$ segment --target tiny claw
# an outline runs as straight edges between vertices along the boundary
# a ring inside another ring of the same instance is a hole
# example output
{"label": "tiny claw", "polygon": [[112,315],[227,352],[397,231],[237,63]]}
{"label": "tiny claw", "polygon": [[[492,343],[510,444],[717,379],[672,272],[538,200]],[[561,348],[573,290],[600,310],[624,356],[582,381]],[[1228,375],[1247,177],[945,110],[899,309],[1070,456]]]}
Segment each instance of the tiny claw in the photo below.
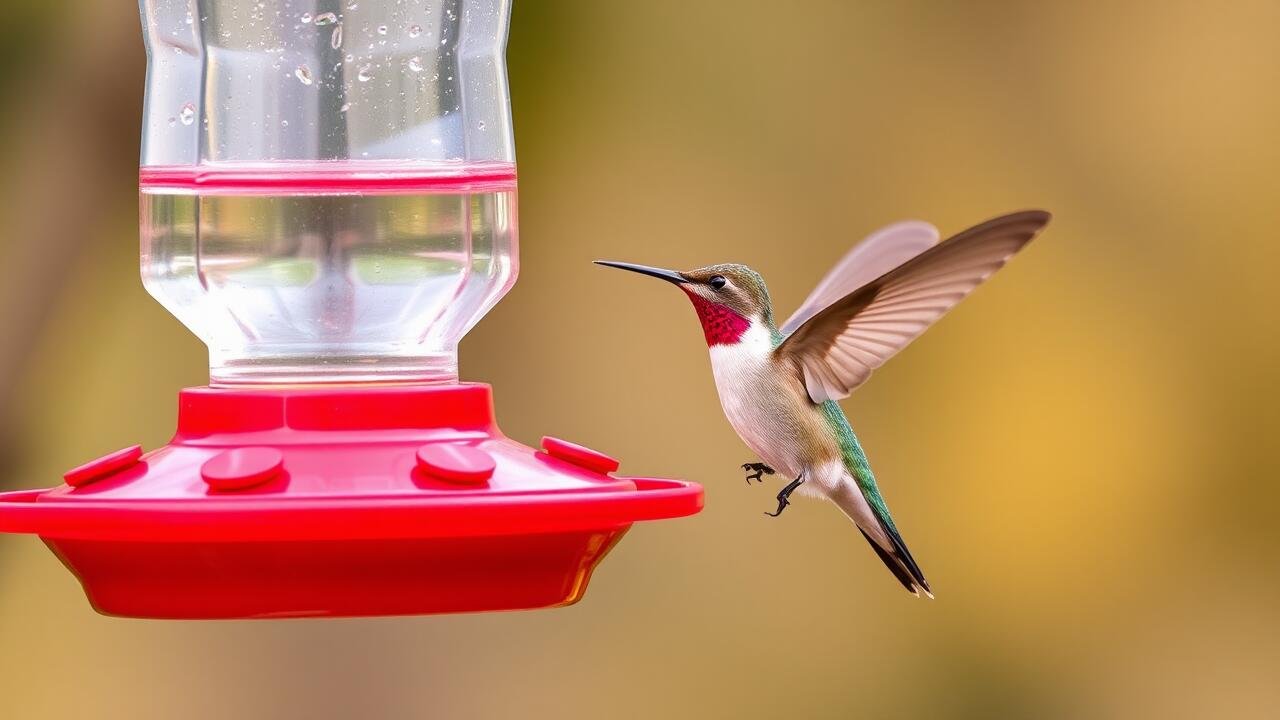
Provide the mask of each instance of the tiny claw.
{"label": "tiny claw", "polygon": [[765,512],[765,514],[774,517],[778,517],[789,504],[789,497],[795,489],[805,482],[803,474],[790,483],[777,495],[778,507],[774,513]]}
{"label": "tiny claw", "polygon": [[746,463],[741,466],[744,471],[750,471],[746,476],[746,481],[749,486],[752,480],[763,483],[762,475],[767,474],[771,475],[776,472],[770,467],[762,463]]}

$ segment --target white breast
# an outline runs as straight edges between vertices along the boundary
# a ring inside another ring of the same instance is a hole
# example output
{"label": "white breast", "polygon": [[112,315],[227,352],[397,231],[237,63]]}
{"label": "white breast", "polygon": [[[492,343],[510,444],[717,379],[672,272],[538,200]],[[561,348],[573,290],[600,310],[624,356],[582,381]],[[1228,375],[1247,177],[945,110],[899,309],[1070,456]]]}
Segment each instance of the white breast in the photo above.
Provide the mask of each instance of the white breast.
{"label": "white breast", "polygon": [[769,373],[774,372],[769,362],[773,347],[770,331],[763,324],[754,322],[737,344],[710,346],[710,354],[714,378],[725,415],[740,437],[766,464],[788,477],[797,476],[802,468],[795,456],[799,441],[794,424],[788,421],[789,408],[785,407],[783,398],[778,396],[778,387]]}

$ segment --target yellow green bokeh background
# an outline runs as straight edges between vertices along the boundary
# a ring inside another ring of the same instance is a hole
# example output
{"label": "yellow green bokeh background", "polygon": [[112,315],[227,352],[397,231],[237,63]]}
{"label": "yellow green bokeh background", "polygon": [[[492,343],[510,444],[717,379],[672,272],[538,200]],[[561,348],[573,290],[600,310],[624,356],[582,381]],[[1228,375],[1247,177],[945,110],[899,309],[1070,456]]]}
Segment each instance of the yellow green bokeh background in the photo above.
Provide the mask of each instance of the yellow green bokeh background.
{"label": "yellow green bokeh background", "polygon": [[[1277,485],[1280,142],[1280,7],[1273,3],[804,2],[614,2],[518,0],[509,56],[521,178],[522,275],[516,288],[462,343],[463,376],[493,383],[504,430],[530,444],[546,433],[573,439],[622,457],[624,472],[686,477],[706,484],[708,505],[699,517],[636,527],[601,566],[582,604],[554,611],[408,619],[199,623],[130,621],[94,615],[72,578],[33,537],[0,536],[0,717],[10,718],[952,718],[1274,717],[1280,705],[1280,489]],[[143,292],[137,274],[136,165],[144,60],[136,10],[126,2],[8,0],[0,45],[0,488],[55,485],[64,469],[126,444],[162,445],[174,426],[176,389],[206,381],[205,349]],[[933,603],[907,597],[834,508],[800,502],[777,522],[762,516],[776,489],[745,486],[737,464],[753,459],[722,418],[697,324],[684,299],[664,285],[591,267],[597,256],[677,267],[738,260],[762,271],[785,315],[847,247],[879,224],[919,216],[950,232],[1004,211],[1034,206],[1056,213],[1050,229],[1007,268],[845,403],[907,539],[939,595]]]}

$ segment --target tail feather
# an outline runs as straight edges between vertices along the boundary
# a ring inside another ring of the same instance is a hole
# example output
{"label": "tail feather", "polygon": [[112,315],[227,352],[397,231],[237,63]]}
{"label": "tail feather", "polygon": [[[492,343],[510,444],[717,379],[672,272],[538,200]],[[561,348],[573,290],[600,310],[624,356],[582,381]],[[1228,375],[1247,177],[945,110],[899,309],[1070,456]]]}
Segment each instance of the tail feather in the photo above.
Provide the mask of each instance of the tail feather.
{"label": "tail feather", "polygon": [[928,583],[919,567],[896,528],[891,526],[886,523],[882,523],[886,534],[894,547],[894,557],[902,563],[910,574],[913,580],[925,594],[932,598],[932,593]]}
{"label": "tail feather", "polygon": [[[885,565],[908,591],[918,596],[922,591],[929,599],[933,597],[930,586],[897,530],[891,522],[882,521],[867,501],[858,487],[849,482],[830,497],[855,524]],[[887,547],[881,542],[887,542]]]}
{"label": "tail feather", "polygon": [[906,568],[877,543],[863,530],[859,527],[860,532],[885,565],[894,575],[907,591],[918,596],[919,592],[913,578]]}

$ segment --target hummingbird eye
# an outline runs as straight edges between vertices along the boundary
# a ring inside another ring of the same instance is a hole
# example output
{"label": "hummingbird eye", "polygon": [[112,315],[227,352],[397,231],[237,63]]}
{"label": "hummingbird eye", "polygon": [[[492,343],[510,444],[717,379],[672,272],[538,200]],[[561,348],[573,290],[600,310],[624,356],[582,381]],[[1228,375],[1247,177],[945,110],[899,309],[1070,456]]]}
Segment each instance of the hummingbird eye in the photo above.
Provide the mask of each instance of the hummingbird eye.
{"label": "hummingbird eye", "polygon": [[727,283],[726,279],[720,275],[714,275],[709,279],[708,283],[713,289],[718,290],[722,289]]}

